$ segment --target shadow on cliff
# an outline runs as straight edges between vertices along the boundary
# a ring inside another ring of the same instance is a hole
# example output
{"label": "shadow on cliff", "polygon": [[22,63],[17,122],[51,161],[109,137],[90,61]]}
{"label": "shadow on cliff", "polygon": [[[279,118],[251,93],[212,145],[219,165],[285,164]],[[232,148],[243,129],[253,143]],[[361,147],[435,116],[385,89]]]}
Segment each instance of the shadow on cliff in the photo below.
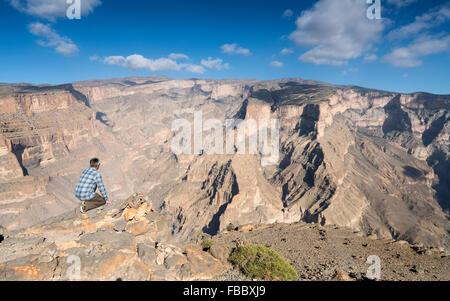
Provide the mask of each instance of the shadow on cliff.
{"label": "shadow on cliff", "polygon": [[23,176],[28,176],[29,174],[27,168],[23,165],[22,156],[24,151],[26,147],[24,145],[18,144],[13,144],[12,147],[12,152],[16,157],[19,164],[22,170],[23,174]]}
{"label": "shadow on cliff", "polygon": [[449,120],[449,119],[446,115],[448,114],[446,113],[431,123],[430,128],[424,131],[422,135],[422,139],[423,143],[426,147],[431,144],[434,139],[440,134],[443,129],[445,125]]}
{"label": "shadow on cliff", "polygon": [[411,121],[407,113],[401,109],[400,94],[396,95],[384,108],[387,117],[383,124],[382,129],[384,134],[386,135],[392,132],[405,132],[412,133],[412,128]]}
{"label": "shadow on cliff", "polygon": [[439,183],[435,184],[433,188],[436,192],[436,197],[439,204],[443,210],[449,213],[450,205],[450,161],[444,152],[440,150],[436,150],[427,160],[428,165],[432,167],[435,173],[439,179]]}
{"label": "shadow on cliff", "polygon": [[[239,186],[236,179],[236,175],[232,171],[231,178],[232,176],[231,185],[231,189],[227,198],[229,200],[220,206],[218,210],[213,216],[211,220],[208,224],[208,225],[203,227],[202,231],[210,235],[214,235],[218,233],[220,229],[220,218],[224,213],[227,207],[232,201],[234,196],[238,194],[239,192]],[[215,191],[214,194],[210,197],[210,201],[215,198]],[[226,166],[226,168],[228,168],[230,164],[230,160]],[[221,185],[221,183],[215,183],[216,189],[218,184]]]}
{"label": "shadow on cliff", "polygon": [[77,100],[78,101],[85,104],[86,106],[90,108],[91,107],[88,99],[85,95],[78,91],[74,89],[72,85],[70,84],[68,84],[66,88],[66,89],[70,91]]}
{"label": "shadow on cliff", "polygon": [[102,112],[96,112],[96,120],[97,120],[109,127],[112,127],[112,123],[108,119],[106,114]]}

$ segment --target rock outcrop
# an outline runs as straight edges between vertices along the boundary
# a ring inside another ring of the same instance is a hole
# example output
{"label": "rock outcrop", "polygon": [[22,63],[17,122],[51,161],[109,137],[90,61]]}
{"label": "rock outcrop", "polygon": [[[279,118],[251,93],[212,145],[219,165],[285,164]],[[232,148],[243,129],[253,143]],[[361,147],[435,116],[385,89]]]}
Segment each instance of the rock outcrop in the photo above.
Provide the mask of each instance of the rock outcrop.
{"label": "rock outcrop", "polygon": [[48,220],[25,230],[12,232],[1,242],[0,263],[0,280],[195,280],[215,278],[230,267],[206,252],[202,251],[200,245],[193,243],[180,246],[174,242],[166,217],[152,210],[150,202],[141,194],[135,194],[124,201],[113,202],[113,205],[95,209],[84,214],[73,211]]}

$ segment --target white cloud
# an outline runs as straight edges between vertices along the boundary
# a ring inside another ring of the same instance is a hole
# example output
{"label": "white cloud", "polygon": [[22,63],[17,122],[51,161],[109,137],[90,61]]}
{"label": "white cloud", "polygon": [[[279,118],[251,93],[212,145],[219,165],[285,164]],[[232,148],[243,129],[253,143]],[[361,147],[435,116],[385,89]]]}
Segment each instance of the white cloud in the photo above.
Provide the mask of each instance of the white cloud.
{"label": "white cloud", "polygon": [[448,50],[450,47],[450,35],[445,31],[438,34],[432,34],[430,30],[443,24],[450,21],[450,1],[443,5],[438,6],[415,18],[414,22],[401,27],[390,32],[386,37],[390,40],[400,41],[408,39],[410,42],[405,46],[399,46],[394,49],[383,57],[383,61],[398,67],[416,67],[422,65],[421,57],[434,54]]}
{"label": "white cloud", "polygon": [[180,64],[181,69],[182,68],[185,68],[188,72],[202,74],[206,71],[205,70],[202,66],[198,65],[190,64]]}
{"label": "white cloud", "polygon": [[450,2],[447,2],[446,4],[433,9],[415,18],[415,21],[392,31],[387,35],[388,39],[392,40],[397,39],[399,40],[408,38],[426,30],[436,27],[450,20]]}
{"label": "white cloud", "polygon": [[398,67],[416,67],[421,65],[423,63],[418,59],[418,55],[414,54],[411,50],[405,47],[401,47],[403,48],[398,48],[394,50],[390,53],[384,56],[383,59],[386,62]]}
{"label": "white cloud", "polygon": [[417,2],[417,0],[387,0],[387,3],[393,5],[395,5],[397,7],[404,7],[409,5],[415,2]]}
{"label": "white cloud", "polygon": [[168,57],[171,59],[175,60],[182,59],[188,60],[189,58],[190,57],[186,55],[181,53],[171,53]]}
{"label": "white cloud", "polygon": [[284,66],[284,63],[283,62],[274,60],[275,61],[273,61],[269,64],[273,67],[280,68]]}
{"label": "white cloud", "polygon": [[421,57],[445,51],[449,49],[450,43],[450,35],[439,37],[434,37],[427,35],[421,35],[410,44],[408,46],[404,47],[395,48],[391,53],[389,53],[383,57],[383,61],[395,66],[400,67],[416,67],[422,65]]}
{"label": "white cloud", "polygon": [[[71,5],[66,3],[66,0],[9,0],[10,4],[15,8],[21,12],[35,17],[44,19],[54,21],[58,18],[65,18],[67,8]],[[85,16],[92,12],[97,6],[101,4],[101,0],[80,0],[81,8],[81,16]]]}
{"label": "white cloud", "polygon": [[95,56],[90,56],[89,59],[91,61],[97,61],[101,58],[99,56],[93,55]]}
{"label": "white cloud", "polygon": [[60,36],[56,31],[52,29],[50,25],[48,25],[38,22],[34,22],[36,23],[29,24],[28,28],[30,32],[34,35],[43,38],[37,42],[42,46],[47,47],[51,47],[55,49],[55,51],[65,56],[69,56],[75,54],[79,51],[78,47],[74,44],[70,38],[64,36]]}
{"label": "white cloud", "polygon": [[126,57],[120,56],[109,56],[104,58],[103,62],[107,64],[120,66],[134,70],[137,69],[146,69],[152,71],[176,71],[185,70],[189,72],[201,74],[205,72],[204,68],[200,65],[186,64],[180,64],[175,60],[170,58],[166,58],[150,59],[138,54],[134,54]]}
{"label": "white cloud", "polygon": [[167,58],[159,58],[154,60],[143,57],[142,55],[135,54],[129,56],[125,59],[124,66],[130,69],[147,69],[153,71],[177,70],[178,66],[175,60]]}
{"label": "white cloud", "polygon": [[376,55],[372,53],[369,53],[365,55],[364,60],[364,61],[368,62],[372,62],[378,59],[377,55]]}
{"label": "white cloud", "polygon": [[239,54],[244,55],[246,56],[251,54],[250,50],[239,46],[238,45],[237,43],[233,43],[231,44],[225,44],[221,46],[222,52],[229,54]]}
{"label": "white cloud", "polygon": [[384,28],[384,23],[380,20],[369,20],[366,16],[367,7],[366,1],[354,0],[320,0],[309,10],[303,11],[296,21],[297,29],[290,34],[289,38],[295,42],[298,46],[310,49],[299,57],[301,61],[317,64],[326,64],[338,66],[347,64],[350,59],[354,59],[360,57],[366,51],[370,49],[373,44],[379,40]]}
{"label": "white cloud", "polygon": [[281,55],[287,55],[293,53],[293,50],[289,48],[283,48],[280,52]]}
{"label": "white cloud", "polygon": [[283,12],[282,17],[287,18],[289,18],[293,16],[294,12],[290,9],[287,9]]}
{"label": "white cloud", "polygon": [[112,65],[123,65],[125,61],[125,57],[121,56],[107,56],[109,57],[105,57],[103,60],[104,63]]}
{"label": "white cloud", "polygon": [[203,59],[201,60],[201,64],[206,67],[212,69],[222,70],[223,69],[230,69],[229,63],[226,63],[224,64],[222,59],[218,58],[214,59],[212,57],[208,57],[208,59],[207,60]]}

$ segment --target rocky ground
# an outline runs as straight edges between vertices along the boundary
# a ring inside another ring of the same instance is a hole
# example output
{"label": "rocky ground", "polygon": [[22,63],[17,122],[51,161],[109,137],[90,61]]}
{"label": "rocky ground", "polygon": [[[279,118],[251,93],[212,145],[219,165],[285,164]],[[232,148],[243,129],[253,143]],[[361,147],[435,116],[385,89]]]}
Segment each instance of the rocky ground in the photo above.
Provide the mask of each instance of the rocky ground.
{"label": "rocky ground", "polygon": [[[81,214],[76,209],[27,229],[10,232],[0,227],[0,280],[189,280],[240,281],[251,280],[229,264],[228,257],[236,245],[253,243],[266,245],[281,253],[298,272],[298,280],[368,280],[367,270],[372,263],[366,263],[368,256],[375,255],[380,258],[381,274],[380,280],[450,280],[450,258],[444,249],[428,248],[420,244],[412,245],[404,241],[384,240],[377,239],[375,235],[366,236],[347,228],[304,223],[263,225],[259,226],[248,225],[231,228],[211,237],[206,233],[193,240],[181,242],[173,235],[170,218],[153,209],[147,198],[141,194],[134,194],[128,199]],[[213,241],[209,249],[201,249],[202,241],[208,237]]]}
{"label": "rocky ground", "polygon": [[0,244],[0,280],[195,280],[210,279],[223,273],[230,266],[221,262],[210,254],[203,251],[198,244],[177,244],[171,238],[171,228],[165,216],[153,211],[149,202],[143,195],[135,194],[125,201],[114,202],[112,206],[106,206],[81,214],[76,210],[48,220],[38,225],[20,231],[8,232],[2,230]]}
{"label": "rocky ground", "polygon": [[[365,236],[360,232],[356,232],[346,228],[334,226],[323,226],[316,224],[297,223],[295,224],[278,224],[256,227],[250,225],[242,227],[237,231],[225,231],[212,238],[214,243],[210,251],[213,255],[220,258],[222,254],[226,254],[232,246],[237,243],[248,243],[261,244],[271,247],[284,256],[287,260],[298,272],[298,280],[367,280],[367,270],[373,263],[366,263],[369,256],[375,255],[380,258],[381,271],[380,280],[393,281],[450,281],[450,256],[443,249],[427,248],[419,244],[411,245],[405,241],[383,240],[376,239],[375,235]],[[214,279],[218,280],[235,280],[246,279],[237,271],[231,270]]]}

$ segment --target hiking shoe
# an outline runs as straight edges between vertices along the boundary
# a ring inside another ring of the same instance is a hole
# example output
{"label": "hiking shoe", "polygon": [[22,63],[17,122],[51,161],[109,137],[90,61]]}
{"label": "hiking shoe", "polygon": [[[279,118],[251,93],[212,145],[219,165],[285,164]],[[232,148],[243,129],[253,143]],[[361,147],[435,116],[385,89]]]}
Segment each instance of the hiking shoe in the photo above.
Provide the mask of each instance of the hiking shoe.
{"label": "hiking shoe", "polygon": [[85,201],[81,201],[80,204],[80,211],[81,213],[85,213],[86,211]]}

